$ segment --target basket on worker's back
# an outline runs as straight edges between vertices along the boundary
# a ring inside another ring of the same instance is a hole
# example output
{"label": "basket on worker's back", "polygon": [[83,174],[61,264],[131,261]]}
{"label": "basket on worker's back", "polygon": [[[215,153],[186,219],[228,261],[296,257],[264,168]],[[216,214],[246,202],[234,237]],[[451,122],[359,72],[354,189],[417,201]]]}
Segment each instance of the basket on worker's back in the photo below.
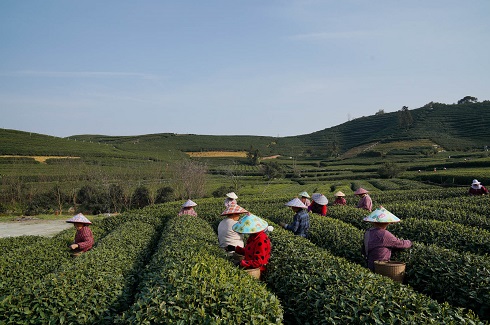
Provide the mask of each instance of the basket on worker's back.
{"label": "basket on worker's back", "polygon": [[406,265],[404,262],[392,261],[375,261],[374,264],[375,269],[375,273],[383,275],[389,277],[394,281],[402,283],[405,275],[405,271]]}
{"label": "basket on worker's back", "polygon": [[260,279],[260,277],[261,273],[260,268],[255,268],[253,269],[245,269],[246,272],[250,275],[255,278]]}

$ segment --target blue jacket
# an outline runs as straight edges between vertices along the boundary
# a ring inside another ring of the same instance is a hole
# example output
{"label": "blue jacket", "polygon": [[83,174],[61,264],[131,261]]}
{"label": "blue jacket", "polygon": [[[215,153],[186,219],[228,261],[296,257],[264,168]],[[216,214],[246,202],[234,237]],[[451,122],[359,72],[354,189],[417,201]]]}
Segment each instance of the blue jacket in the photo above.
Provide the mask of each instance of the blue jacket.
{"label": "blue jacket", "polygon": [[294,234],[299,236],[306,237],[308,236],[308,232],[310,225],[310,217],[308,213],[305,209],[302,209],[302,210],[296,213],[293,218],[293,222],[290,224],[285,225],[285,229],[292,231]]}

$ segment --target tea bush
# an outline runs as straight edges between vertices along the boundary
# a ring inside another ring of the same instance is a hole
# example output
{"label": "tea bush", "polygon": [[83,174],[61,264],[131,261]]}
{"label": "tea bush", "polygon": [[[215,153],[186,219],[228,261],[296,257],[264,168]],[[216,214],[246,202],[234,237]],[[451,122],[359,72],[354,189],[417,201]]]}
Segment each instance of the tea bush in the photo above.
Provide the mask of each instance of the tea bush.
{"label": "tea bush", "polygon": [[132,300],[132,291],[137,279],[138,274],[152,251],[150,248],[154,241],[157,232],[155,227],[143,222],[134,221],[123,224],[101,240],[92,250],[71,261],[66,262],[56,271],[4,297],[0,303],[0,322],[16,324],[34,323],[43,324],[83,324],[104,323],[111,324],[115,314],[127,308]]}
{"label": "tea bush", "polygon": [[265,285],[244,272],[238,269],[225,259],[226,253],[219,248],[216,235],[206,221],[192,216],[171,217],[165,228],[157,250],[147,267],[140,283],[134,305],[116,321],[123,324],[132,323],[146,323],[150,324],[165,323],[199,324],[282,324],[282,311],[278,299],[266,290]]}
{"label": "tea bush", "polygon": [[273,246],[273,255],[268,268],[266,281],[271,290],[279,296],[285,312],[285,322],[292,324],[375,324],[417,324],[426,323],[446,324],[479,323],[478,319],[471,311],[467,313],[461,309],[452,307],[446,303],[441,304],[422,294],[416,292],[411,288],[392,281],[385,277],[375,274],[360,266],[333,255],[303,238],[295,236],[281,229],[277,229],[270,235]]}

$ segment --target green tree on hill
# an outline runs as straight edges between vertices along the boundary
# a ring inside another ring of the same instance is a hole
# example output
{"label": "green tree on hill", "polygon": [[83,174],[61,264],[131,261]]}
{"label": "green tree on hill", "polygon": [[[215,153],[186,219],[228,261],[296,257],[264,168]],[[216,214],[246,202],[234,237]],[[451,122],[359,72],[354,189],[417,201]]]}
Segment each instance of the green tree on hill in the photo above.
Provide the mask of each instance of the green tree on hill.
{"label": "green tree on hill", "polygon": [[413,119],[409,110],[407,106],[403,106],[401,110],[399,111],[398,112],[398,118],[400,127],[407,129],[413,124]]}
{"label": "green tree on hill", "polygon": [[264,176],[267,180],[271,180],[275,178],[279,178],[283,176],[283,170],[282,166],[278,163],[274,161],[269,163],[262,165],[262,171],[263,169]]}
{"label": "green tree on hill", "polygon": [[378,174],[383,178],[394,178],[396,177],[406,169],[398,165],[394,162],[385,162],[378,170]]}
{"label": "green tree on hill", "polygon": [[478,99],[475,97],[469,96],[465,96],[465,97],[459,100],[458,101],[457,103],[459,104],[474,103],[478,102]]}
{"label": "green tree on hill", "polygon": [[258,149],[255,149],[251,146],[248,152],[247,153],[247,159],[249,160],[250,164],[255,166],[259,164],[260,160],[259,151]]}

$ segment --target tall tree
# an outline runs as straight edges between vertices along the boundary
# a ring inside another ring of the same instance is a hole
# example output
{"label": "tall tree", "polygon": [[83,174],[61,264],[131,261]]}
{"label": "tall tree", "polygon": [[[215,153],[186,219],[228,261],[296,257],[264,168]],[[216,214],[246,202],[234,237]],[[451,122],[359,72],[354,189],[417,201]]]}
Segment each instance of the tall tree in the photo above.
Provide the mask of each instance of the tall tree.
{"label": "tall tree", "polygon": [[400,127],[407,129],[413,124],[413,119],[409,110],[407,106],[403,106],[401,110],[399,111],[398,112],[398,118]]}

